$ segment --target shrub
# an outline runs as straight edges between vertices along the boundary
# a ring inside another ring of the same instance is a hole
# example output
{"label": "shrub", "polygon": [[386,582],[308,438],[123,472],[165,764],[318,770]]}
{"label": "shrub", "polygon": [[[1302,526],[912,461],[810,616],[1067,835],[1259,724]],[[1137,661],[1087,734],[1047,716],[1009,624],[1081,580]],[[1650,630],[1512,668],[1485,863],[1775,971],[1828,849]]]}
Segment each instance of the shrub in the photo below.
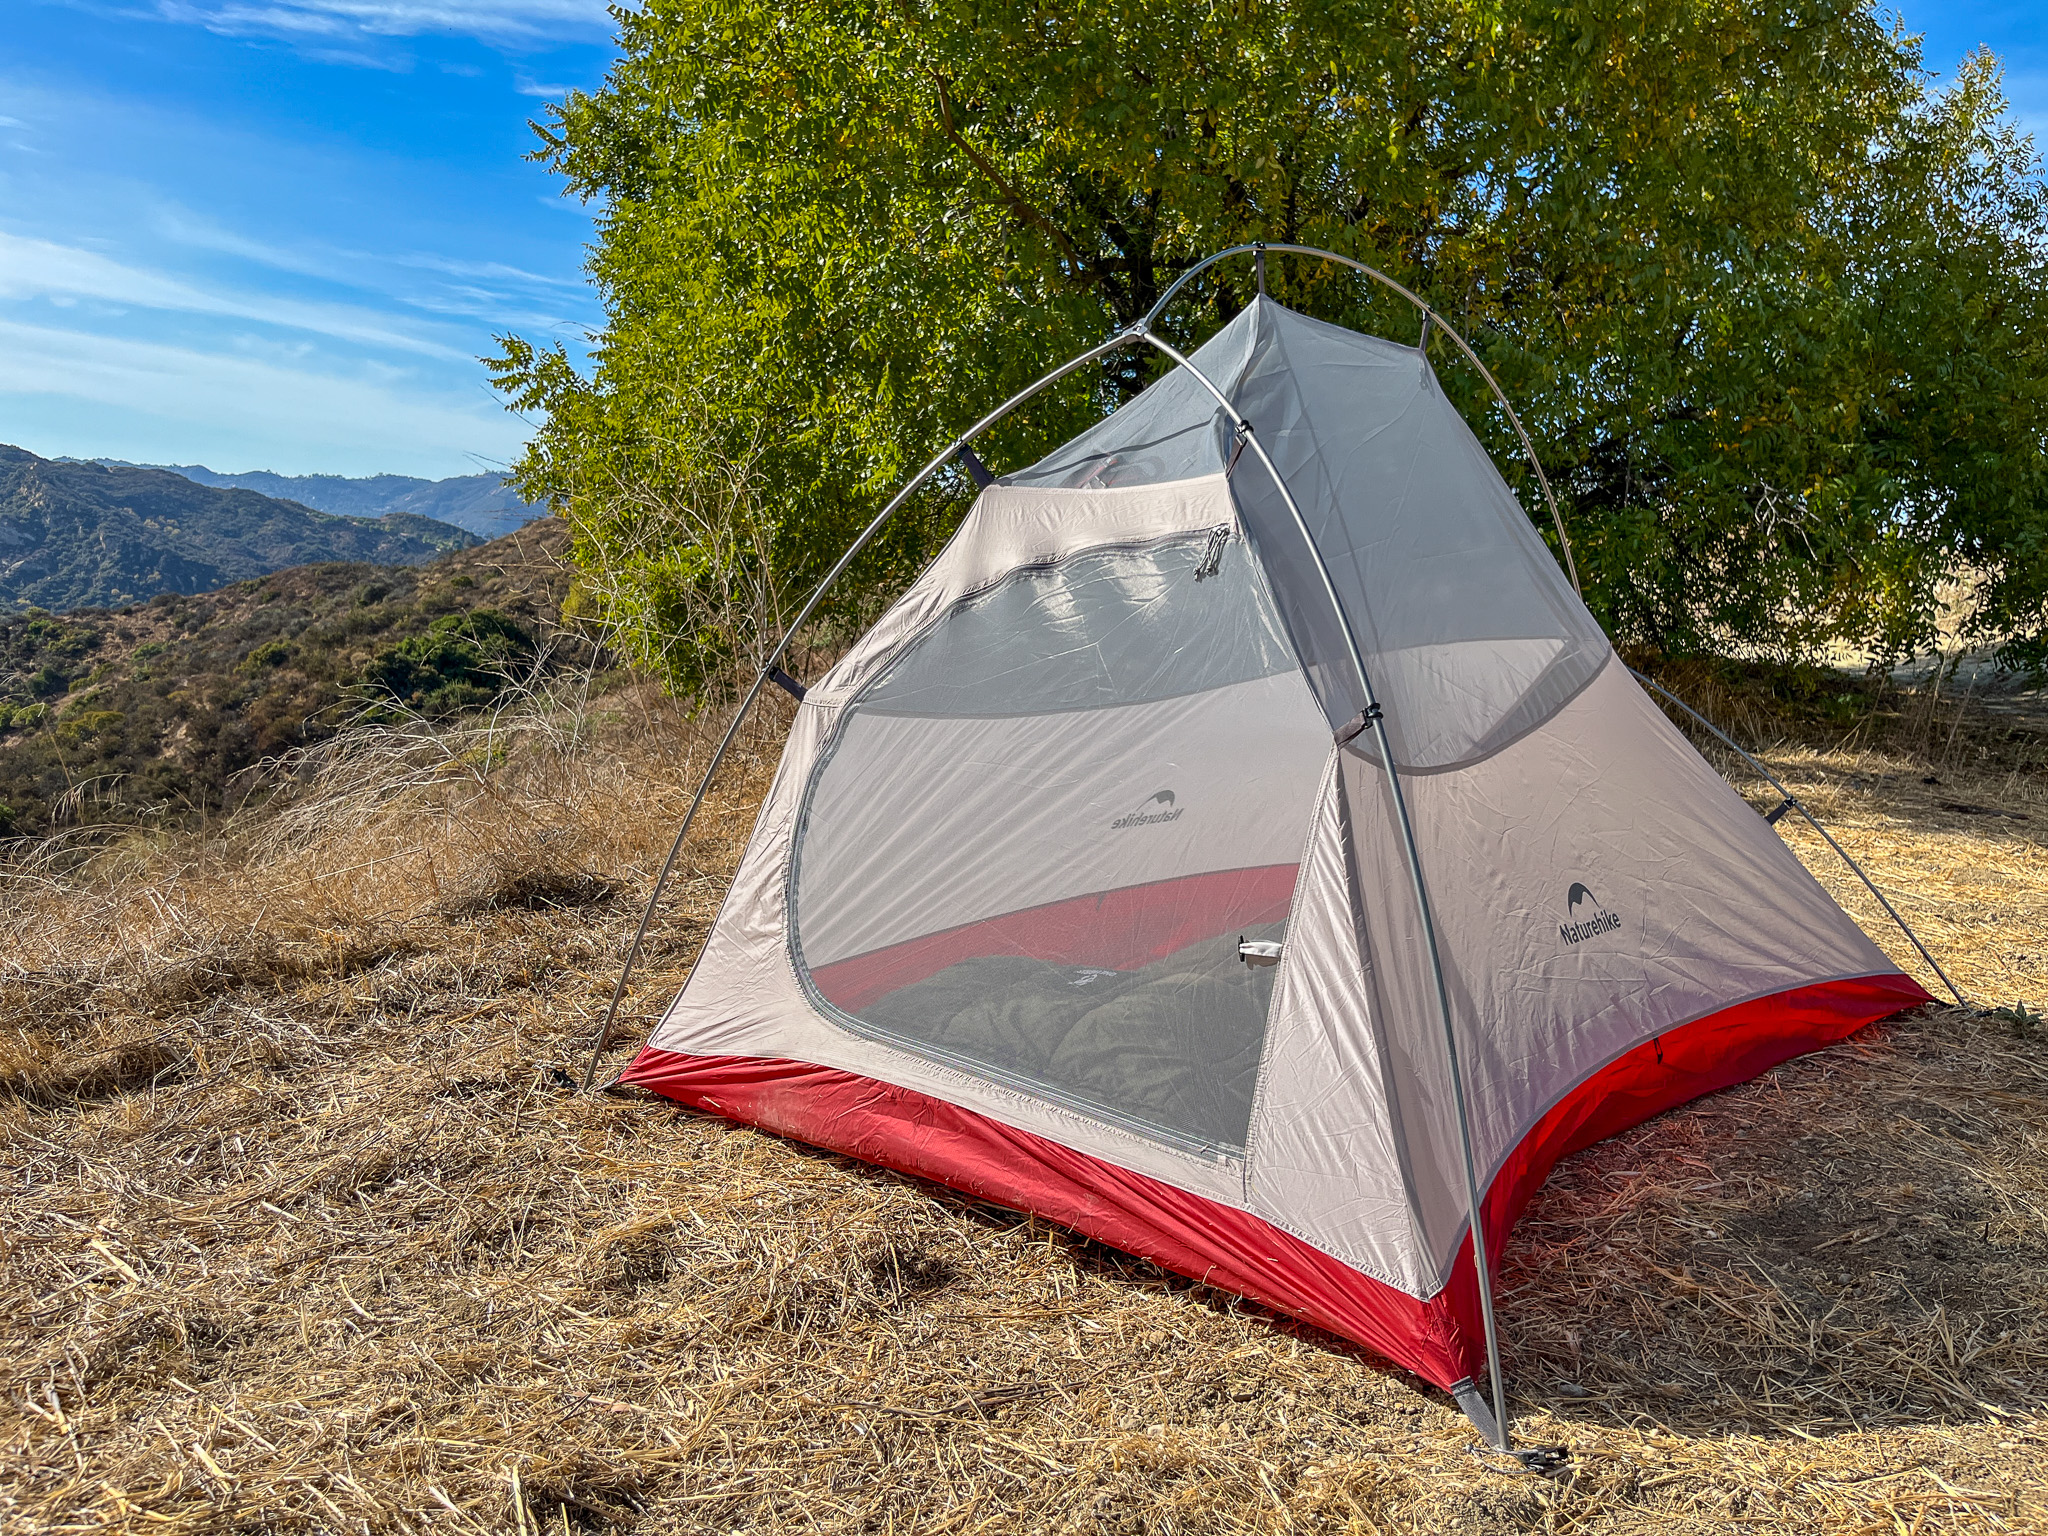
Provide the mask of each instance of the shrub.
{"label": "shrub", "polygon": [[435,719],[490,704],[517,673],[530,665],[538,650],[532,636],[518,624],[493,608],[437,618],[423,634],[412,636],[378,652],[365,667],[358,685],[378,697],[393,699],[412,712]]}

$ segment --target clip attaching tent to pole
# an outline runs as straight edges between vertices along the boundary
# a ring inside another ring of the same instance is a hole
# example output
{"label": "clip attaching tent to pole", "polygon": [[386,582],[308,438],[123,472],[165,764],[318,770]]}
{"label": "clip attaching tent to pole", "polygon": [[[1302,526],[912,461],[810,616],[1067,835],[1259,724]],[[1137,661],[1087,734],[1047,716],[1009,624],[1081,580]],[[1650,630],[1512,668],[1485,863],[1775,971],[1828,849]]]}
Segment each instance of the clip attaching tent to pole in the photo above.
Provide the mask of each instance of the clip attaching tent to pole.
{"label": "clip attaching tent to pole", "polygon": [[805,699],[807,688],[779,666],[771,664],[767,669],[768,680],[776,684],[800,703]]}
{"label": "clip attaching tent to pole", "polygon": [[1265,249],[1263,243],[1255,243],[1253,247],[1255,255],[1255,268],[1256,290],[1259,297],[1268,297],[1266,276]]}
{"label": "clip attaching tent to pole", "polygon": [[994,482],[995,477],[969,446],[963,443],[958,450],[957,457],[978,489],[985,489]]}
{"label": "clip attaching tent to pole", "polygon": [[1764,814],[1764,818],[1767,824],[1774,825],[1783,818],[1786,813],[1796,807],[1796,801],[1788,796]]}
{"label": "clip attaching tent to pole", "polygon": [[1248,440],[1253,432],[1250,420],[1242,420],[1238,425],[1233,435],[1233,441],[1225,469],[1226,476],[1233,472]]}

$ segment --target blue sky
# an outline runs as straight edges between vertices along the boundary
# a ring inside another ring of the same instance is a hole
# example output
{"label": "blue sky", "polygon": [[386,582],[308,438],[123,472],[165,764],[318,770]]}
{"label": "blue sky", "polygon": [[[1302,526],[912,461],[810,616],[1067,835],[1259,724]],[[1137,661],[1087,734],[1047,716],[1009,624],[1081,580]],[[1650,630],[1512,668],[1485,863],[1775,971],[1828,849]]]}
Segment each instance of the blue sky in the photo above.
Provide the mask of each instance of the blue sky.
{"label": "blue sky", "polygon": [[[505,329],[576,346],[602,318],[580,277],[589,218],[522,155],[534,144],[526,121],[567,88],[597,85],[610,53],[603,0],[0,0],[0,439],[43,453],[207,464],[219,470],[447,475],[500,466],[516,454],[527,428],[500,408],[476,360]],[[2048,3],[2038,0],[1904,0],[1906,24],[1926,32],[1928,65],[1945,75],[1970,48],[1986,42],[2004,57],[2017,115],[2048,144]]]}
{"label": "blue sky", "polygon": [[501,465],[515,455],[527,429],[501,408],[476,360],[505,329],[577,346],[602,317],[579,271],[591,222],[524,153],[535,143],[526,121],[569,86],[596,86],[610,57],[608,16],[595,0],[0,0],[0,439],[43,453],[301,472],[455,474]]}

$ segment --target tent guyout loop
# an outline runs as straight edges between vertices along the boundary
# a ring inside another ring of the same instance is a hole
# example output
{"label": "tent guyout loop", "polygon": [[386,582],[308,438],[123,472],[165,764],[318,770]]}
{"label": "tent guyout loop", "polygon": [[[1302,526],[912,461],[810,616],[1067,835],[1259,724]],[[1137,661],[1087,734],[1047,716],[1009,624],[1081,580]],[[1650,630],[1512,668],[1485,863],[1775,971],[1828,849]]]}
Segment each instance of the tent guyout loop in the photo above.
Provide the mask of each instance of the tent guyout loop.
{"label": "tent guyout loop", "polygon": [[708,763],[629,950],[583,1081],[592,1083],[656,904],[719,765],[795,634],[890,515],[988,425],[1053,381],[1122,346],[1150,346],[1174,365],[1140,395],[1037,462],[991,480],[933,565],[804,695],[756,829],[685,987],[619,1080],[1055,1221],[1356,1341],[1456,1395],[1490,1445],[1507,1446],[1507,1406],[1491,1281],[1499,1246],[1552,1165],[1572,1150],[1924,1000],[1636,685],[1492,461],[1409,347],[1316,322],[1261,295],[1189,356],[1141,322],[1043,378],[948,445],[867,527],[785,628]]}

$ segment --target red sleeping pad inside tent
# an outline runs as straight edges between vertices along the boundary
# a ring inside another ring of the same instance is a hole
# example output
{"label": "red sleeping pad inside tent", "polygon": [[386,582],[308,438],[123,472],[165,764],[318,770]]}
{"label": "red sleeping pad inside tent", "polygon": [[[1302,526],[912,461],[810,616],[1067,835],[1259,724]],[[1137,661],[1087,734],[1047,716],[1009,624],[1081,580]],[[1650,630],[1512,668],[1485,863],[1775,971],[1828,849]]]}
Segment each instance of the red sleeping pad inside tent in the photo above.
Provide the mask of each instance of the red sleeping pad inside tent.
{"label": "red sleeping pad inside tent", "polygon": [[[1484,1349],[1469,1234],[1444,1292],[1423,1301],[1369,1277],[1254,1215],[1181,1190],[940,1100],[843,1071],[786,1060],[682,1055],[648,1047],[622,1077],[686,1104],[956,1189],[971,1196],[1048,1219],[1196,1280],[1249,1298],[1360,1344],[1446,1388],[1484,1372]],[[1558,1159],[1697,1096],[1750,1079],[1780,1062],[1833,1043],[1874,1021],[1932,1000],[1911,977],[1892,973],[1807,986],[1730,1007],[1644,1042],[1586,1079],[1533,1126],[1495,1177],[1484,1200],[1490,1251],[1497,1259],[1507,1233]]]}

